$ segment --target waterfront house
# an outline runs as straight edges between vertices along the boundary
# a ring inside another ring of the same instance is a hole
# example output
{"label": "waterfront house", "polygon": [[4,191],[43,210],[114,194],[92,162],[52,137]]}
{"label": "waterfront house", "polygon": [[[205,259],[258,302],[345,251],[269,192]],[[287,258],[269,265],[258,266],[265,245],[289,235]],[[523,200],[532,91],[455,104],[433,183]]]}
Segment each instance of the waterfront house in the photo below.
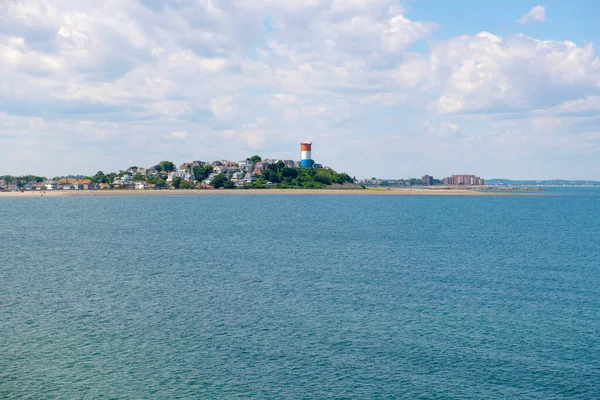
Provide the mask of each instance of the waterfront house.
{"label": "waterfront house", "polygon": [[123,186],[125,187],[130,186],[131,178],[132,178],[130,175],[126,174],[119,178],[115,178],[113,181],[112,186],[114,187]]}
{"label": "waterfront house", "polygon": [[56,190],[57,188],[57,184],[55,181],[51,180],[48,180],[44,182],[44,186],[46,190]]}
{"label": "waterfront house", "polygon": [[79,181],[75,178],[61,178],[55,183],[60,186],[71,185],[76,183]]}
{"label": "waterfront house", "polygon": [[80,190],[91,190],[95,189],[95,183],[88,179],[84,179],[82,180],[77,182],[77,188]]}
{"label": "waterfront house", "polygon": [[256,181],[257,181],[258,178],[253,174],[249,172],[245,174],[244,179],[244,180],[246,184],[250,184]]}
{"label": "waterfront house", "polygon": [[35,190],[34,185],[37,183],[34,181],[30,181],[21,187],[21,189],[31,191],[31,190]]}

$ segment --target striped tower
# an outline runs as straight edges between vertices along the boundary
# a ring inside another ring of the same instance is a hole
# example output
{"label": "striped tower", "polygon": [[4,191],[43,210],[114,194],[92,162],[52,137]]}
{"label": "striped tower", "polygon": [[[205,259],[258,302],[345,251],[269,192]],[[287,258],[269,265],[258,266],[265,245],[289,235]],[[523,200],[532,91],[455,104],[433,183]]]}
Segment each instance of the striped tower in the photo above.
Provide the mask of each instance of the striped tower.
{"label": "striped tower", "polygon": [[311,153],[311,148],[312,142],[302,142],[301,145],[301,167],[304,168],[311,168],[313,164]]}

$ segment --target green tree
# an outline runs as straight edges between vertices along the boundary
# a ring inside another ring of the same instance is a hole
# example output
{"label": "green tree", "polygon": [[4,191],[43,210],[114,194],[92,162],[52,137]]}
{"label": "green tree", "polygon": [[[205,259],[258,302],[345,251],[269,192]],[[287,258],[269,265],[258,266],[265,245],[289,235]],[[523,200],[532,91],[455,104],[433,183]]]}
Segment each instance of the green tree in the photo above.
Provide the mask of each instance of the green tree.
{"label": "green tree", "polygon": [[182,181],[183,180],[179,177],[174,177],[171,183],[171,185],[172,187],[177,189],[179,188]]}
{"label": "green tree", "polygon": [[[330,176],[327,175],[329,174],[322,173],[319,171],[314,177],[314,181],[319,182],[325,185],[330,185],[332,182]],[[338,182],[336,183],[340,183],[342,182]]]}
{"label": "green tree", "polygon": [[154,167],[157,171],[171,172],[171,171],[175,170],[175,164],[170,161],[162,161]]}
{"label": "green tree", "polygon": [[188,180],[182,180],[179,185],[179,189],[192,189],[194,183]]}
{"label": "green tree", "polygon": [[250,156],[250,160],[251,160],[253,164],[255,164],[263,160],[262,159],[260,156],[256,155],[255,155],[251,157]]}
{"label": "green tree", "polygon": [[232,180],[228,179],[224,182],[223,187],[226,189],[233,189],[235,188],[235,184]]}
{"label": "green tree", "polygon": [[159,187],[161,188],[166,186],[166,182],[164,178],[163,178],[159,175],[155,175],[147,178],[147,182],[150,184],[153,184],[157,186],[155,187]]}
{"label": "green tree", "polygon": [[208,178],[209,175],[213,172],[213,168],[209,165],[211,164],[206,164],[203,166],[194,166],[193,171],[194,179],[198,181],[202,181]]}
{"label": "green tree", "polygon": [[108,183],[108,179],[105,174],[101,171],[99,171],[92,177],[92,181],[95,183]]}
{"label": "green tree", "polygon": [[297,168],[292,168],[284,167],[282,173],[280,174],[284,177],[288,177],[295,178],[298,176],[299,172]]}
{"label": "green tree", "polygon": [[133,181],[143,181],[145,180],[145,176],[141,174],[136,174],[130,179]]}
{"label": "green tree", "polygon": [[215,188],[219,188],[224,186],[225,182],[229,179],[223,174],[218,174],[212,179],[210,184]]}

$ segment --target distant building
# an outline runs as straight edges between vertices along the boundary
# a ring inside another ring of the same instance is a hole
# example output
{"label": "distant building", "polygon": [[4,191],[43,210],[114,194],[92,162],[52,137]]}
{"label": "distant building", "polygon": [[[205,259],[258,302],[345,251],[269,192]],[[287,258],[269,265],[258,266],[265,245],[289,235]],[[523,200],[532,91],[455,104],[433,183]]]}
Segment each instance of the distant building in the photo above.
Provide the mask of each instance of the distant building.
{"label": "distant building", "polygon": [[426,186],[433,185],[433,177],[428,175],[424,175],[422,178],[422,184]]}
{"label": "distant building", "polygon": [[57,185],[55,181],[51,180],[46,180],[44,183],[45,189],[48,190],[55,190],[57,189]]}
{"label": "distant building", "polygon": [[449,177],[443,179],[443,184],[446,185],[477,186],[484,185],[484,179],[481,178],[474,175],[466,175],[453,175]]}

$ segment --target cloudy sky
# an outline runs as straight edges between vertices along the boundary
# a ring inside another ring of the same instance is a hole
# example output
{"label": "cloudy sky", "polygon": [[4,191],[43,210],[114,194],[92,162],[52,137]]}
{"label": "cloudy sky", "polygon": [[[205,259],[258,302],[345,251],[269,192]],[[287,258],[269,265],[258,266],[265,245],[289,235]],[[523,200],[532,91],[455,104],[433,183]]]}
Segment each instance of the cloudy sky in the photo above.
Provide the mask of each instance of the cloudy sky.
{"label": "cloudy sky", "polygon": [[359,177],[414,177],[429,173],[437,177],[470,172],[486,178],[575,178],[600,180],[600,63],[594,45],[600,42],[600,2],[590,0],[506,1],[446,0],[0,0],[0,174],[92,174],[99,170],[107,172],[135,165],[150,166],[165,158],[178,163],[191,160],[238,159],[255,154],[298,160],[300,141],[313,141],[314,160]]}

